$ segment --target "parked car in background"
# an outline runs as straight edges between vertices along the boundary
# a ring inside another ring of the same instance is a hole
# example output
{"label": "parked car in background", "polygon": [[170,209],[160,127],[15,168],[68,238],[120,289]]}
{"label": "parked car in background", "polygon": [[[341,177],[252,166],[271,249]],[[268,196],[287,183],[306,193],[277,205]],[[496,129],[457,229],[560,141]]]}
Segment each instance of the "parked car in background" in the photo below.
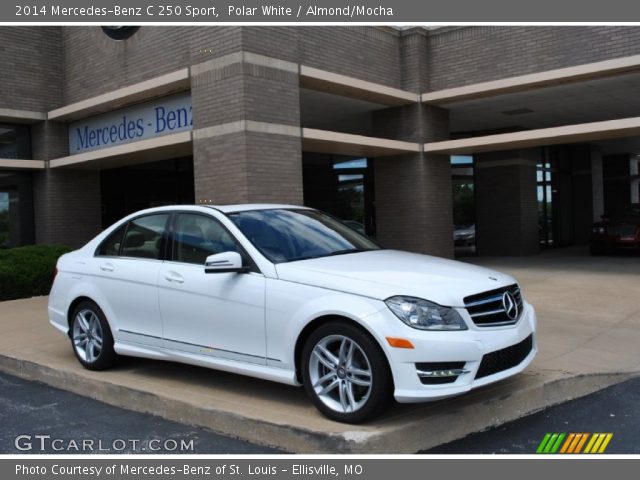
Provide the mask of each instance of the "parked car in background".
{"label": "parked car in background", "polygon": [[592,255],[600,255],[611,252],[618,251],[623,251],[640,252],[640,211],[635,209],[616,217],[602,216],[602,220],[593,224],[590,239],[590,250]]}
{"label": "parked car in background", "polygon": [[471,246],[475,245],[475,224],[465,226],[454,226],[454,233],[453,237],[455,246]]}
{"label": "parked car in background", "polygon": [[384,249],[335,218],[310,208],[274,205],[240,205],[232,206],[177,206],[153,208],[130,215],[100,234],[81,249],[61,256],[48,302],[50,324],[68,336],[77,359],[87,370],[109,369],[120,355],[175,361],[247,375],[291,385],[303,385],[315,406],[330,419],[351,423],[362,422],[382,412],[392,398],[400,402],[420,402],[450,397],[511,376],[523,370],[536,355],[536,316],[513,277],[480,267],[425,255]]}

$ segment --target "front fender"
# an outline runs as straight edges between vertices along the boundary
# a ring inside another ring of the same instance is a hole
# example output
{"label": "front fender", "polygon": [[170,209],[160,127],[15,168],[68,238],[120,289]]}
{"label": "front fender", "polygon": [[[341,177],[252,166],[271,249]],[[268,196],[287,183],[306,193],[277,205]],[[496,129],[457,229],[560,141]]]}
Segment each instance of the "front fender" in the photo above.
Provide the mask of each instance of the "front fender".
{"label": "front fender", "polygon": [[380,343],[384,340],[369,321],[377,312],[386,307],[382,301],[355,295],[316,287],[275,280],[267,282],[267,314],[266,318],[267,334],[267,357],[277,361],[278,366],[289,369],[295,369],[295,347],[299,337],[307,325],[321,317],[332,316],[344,317],[360,325]]}

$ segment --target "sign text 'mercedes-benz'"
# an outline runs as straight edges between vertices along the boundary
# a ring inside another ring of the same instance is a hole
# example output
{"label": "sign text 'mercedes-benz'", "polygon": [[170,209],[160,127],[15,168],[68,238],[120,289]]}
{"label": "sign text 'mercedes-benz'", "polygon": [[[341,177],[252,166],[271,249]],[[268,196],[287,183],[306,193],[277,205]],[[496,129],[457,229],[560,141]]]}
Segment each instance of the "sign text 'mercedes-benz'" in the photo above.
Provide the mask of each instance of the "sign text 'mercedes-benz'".
{"label": "sign text 'mercedes-benz'", "polygon": [[102,114],[69,124],[69,151],[71,155],[110,147],[178,132],[191,130],[193,125],[190,92],[186,92],[162,98],[149,102]]}

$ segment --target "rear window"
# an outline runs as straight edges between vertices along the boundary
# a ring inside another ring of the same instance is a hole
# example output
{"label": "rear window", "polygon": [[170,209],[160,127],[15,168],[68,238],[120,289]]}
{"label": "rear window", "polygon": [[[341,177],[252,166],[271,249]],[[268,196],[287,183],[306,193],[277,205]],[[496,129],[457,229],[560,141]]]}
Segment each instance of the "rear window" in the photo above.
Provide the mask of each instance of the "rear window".
{"label": "rear window", "polygon": [[120,252],[121,256],[137,258],[154,259],[159,259],[163,241],[165,228],[170,214],[155,214],[134,219],[129,222]]}
{"label": "rear window", "polygon": [[97,255],[102,256],[115,256],[119,255],[122,240],[126,226],[126,223],[117,229],[102,242],[97,251]]}

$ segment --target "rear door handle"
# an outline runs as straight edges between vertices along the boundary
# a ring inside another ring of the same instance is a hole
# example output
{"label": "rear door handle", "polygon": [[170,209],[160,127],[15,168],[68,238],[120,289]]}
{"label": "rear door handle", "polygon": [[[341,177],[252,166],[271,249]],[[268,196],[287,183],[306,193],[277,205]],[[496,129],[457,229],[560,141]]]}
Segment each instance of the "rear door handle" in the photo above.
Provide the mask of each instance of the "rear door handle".
{"label": "rear door handle", "polygon": [[184,279],[182,276],[175,272],[167,272],[165,275],[165,279],[170,282],[175,283],[180,283],[180,284],[184,283]]}
{"label": "rear door handle", "polygon": [[115,268],[114,267],[111,263],[100,264],[100,270],[106,272],[113,272]]}

